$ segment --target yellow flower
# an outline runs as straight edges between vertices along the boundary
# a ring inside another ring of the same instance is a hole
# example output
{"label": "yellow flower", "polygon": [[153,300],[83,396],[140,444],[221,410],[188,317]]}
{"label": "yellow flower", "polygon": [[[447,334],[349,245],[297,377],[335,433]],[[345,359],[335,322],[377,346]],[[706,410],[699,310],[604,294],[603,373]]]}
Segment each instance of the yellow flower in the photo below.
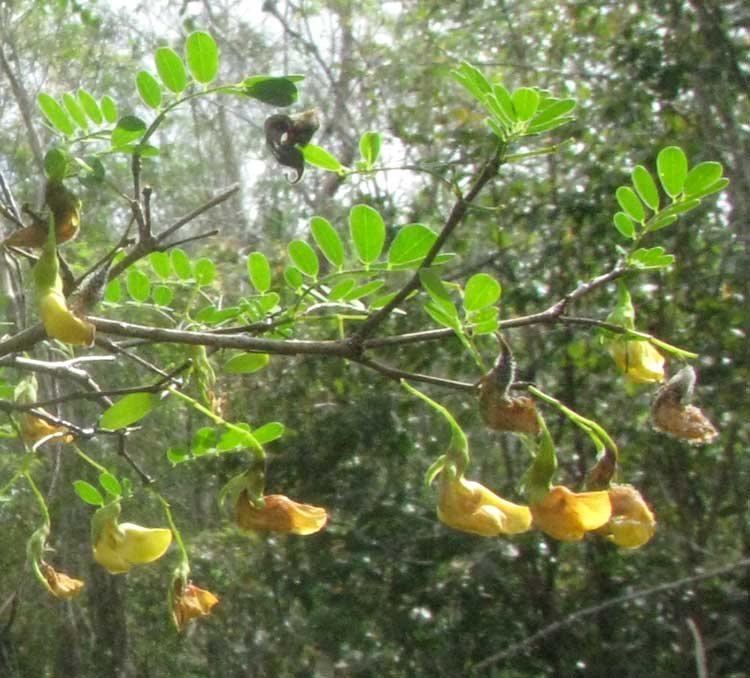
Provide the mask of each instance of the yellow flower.
{"label": "yellow flower", "polygon": [[445,474],[441,480],[439,500],[437,509],[438,517],[443,523],[455,529],[483,536],[494,537],[503,534],[513,534],[527,531],[531,525],[532,517],[528,507],[515,504],[501,498],[480,483],[459,478],[450,478]]}
{"label": "yellow flower", "polygon": [[611,345],[609,351],[617,365],[632,382],[639,383],[651,383],[663,381],[665,376],[664,367],[665,359],[653,345],[647,341],[631,340],[618,340]]}
{"label": "yellow flower", "polygon": [[151,562],[163,556],[172,541],[172,531],[164,528],[147,528],[131,523],[118,524],[114,521],[108,521],[102,525],[94,543],[94,556],[95,560],[113,574],[128,572],[133,566]]}
{"label": "yellow flower", "polygon": [[49,586],[49,589],[55,597],[66,599],[71,598],[77,595],[85,585],[83,581],[72,578],[66,574],[61,572],[57,572],[53,567],[45,563],[41,563],[40,568]]}
{"label": "yellow flower", "polygon": [[298,503],[283,495],[268,495],[263,498],[263,506],[255,506],[250,502],[246,491],[242,491],[239,497],[235,509],[236,519],[240,528],[247,530],[267,530],[305,535],[317,532],[324,527],[328,519],[327,509],[306,504]]}
{"label": "yellow flower", "polygon": [[553,486],[542,500],[530,506],[534,523],[538,528],[556,539],[567,541],[577,541],[583,538],[584,533],[601,527],[609,521],[612,510],[608,491],[575,493],[563,486]]}
{"label": "yellow flower", "polygon": [[52,287],[39,296],[39,312],[48,336],[54,338],[71,345],[91,346],[94,342],[95,328],[92,324],[76,316],[68,309],[65,298],[59,289]]}
{"label": "yellow flower", "polygon": [[64,433],[67,434],[55,439],[67,443],[73,442],[73,436],[69,433],[67,428],[62,426],[54,426],[43,419],[28,413],[24,413],[21,417],[20,425],[22,438],[26,443],[31,445],[48,436],[58,433]]}
{"label": "yellow flower", "polygon": [[182,582],[177,579],[173,595],[173,617],[178,630],[183,631],[189,621],[211,614],[212,608],[220,601],[211,591],[208,591],[200,588],[190,583],[183,587]]}
{"label": "yellow flower", "polygon": [[656,526],[656,522],[653,514],[638,491],[630,485],[613,485],[609,490],[609,496],[612,507],[612,514],[608,523],[601,528],[600,533],[605,535],[617,545],[627,548],[638,548],[644,545],[653,537]]}

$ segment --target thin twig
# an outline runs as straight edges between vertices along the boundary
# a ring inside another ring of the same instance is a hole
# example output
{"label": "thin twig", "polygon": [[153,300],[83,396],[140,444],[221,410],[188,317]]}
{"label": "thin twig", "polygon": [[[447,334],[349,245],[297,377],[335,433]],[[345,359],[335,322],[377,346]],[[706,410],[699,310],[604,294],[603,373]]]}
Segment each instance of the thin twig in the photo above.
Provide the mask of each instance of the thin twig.
{"label": "thin twig", "polygon": [[357,357],[352,360],[358,363],[393,379],[398,380],[404,379],[412,381],[417,381],[441,386],[455,390],[475,392],[477,388],[476,384],[463,382],[436,377],[419,373],[408,372],[365,357]]}

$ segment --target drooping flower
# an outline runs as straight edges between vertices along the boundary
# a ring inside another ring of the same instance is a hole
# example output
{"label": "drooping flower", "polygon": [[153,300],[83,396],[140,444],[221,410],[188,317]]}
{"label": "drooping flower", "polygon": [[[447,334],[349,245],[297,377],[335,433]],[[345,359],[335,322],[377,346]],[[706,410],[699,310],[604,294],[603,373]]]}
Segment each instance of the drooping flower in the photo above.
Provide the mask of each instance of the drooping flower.
{"label": "drooping flower", "polygon": [[618,367],[633,383],[653,383],[663,381],[665,374],[664,367],[665,359],[657,349],[649,342],[645,340],[619,340],[612,343],[609,349],[611,355]]}
{"label": "drooping flower", "polygon": [[263,497],[263,505],[257,506],[250,502],[247,491],[243,490],[239,496],[235,508],[236,521],[240,528],[247,530],[266,530],[304,535],[312,534],[322,529],[328,520],[328,514],[325,508],[299,503],[283,495],[267,495]]}
{"label": "drooping flower", "polygon": [[95,327],[84,319],[77,316],[68,308],[65,298],[60,290],[54,288],[50,288],[38,295],[39,312],[46,331],[49,336],[71,345],[91,346],[94,342],[95,332]]}
{"label": "drooping flower", "polygon": [[483,420],[490,428],[500,431],[523,433],[534,435],[539,433],[539,426],[536,407],[534,401],[526,396],[493,398],[484,388],[480,393],[480,413]]}
{"label": "drooping flower", "polygon": [[612,513],[612,505],[607,491],[575,493],[563,486],[553,486],[541,500],[530,507],[534,524],[540,529],[554,538],[565,541],[577,541],[582,539],[585,533],[601,527],[608,522]]}
{"label": "drooping flower", "polygon": [[66,599],[72,598],[78,594],[84,586],[85,582],[71,577],[64,573],[56,571],[53,567],[46,563],[40,563],[40,568],[52,594],[59,598]]}
{"label": "drooping flower", "polygon": [[210,615],[213,608],[220,600],[209,591],[200,588],[190,583],[183,585],[182,581],[176,580],[174,586],[172,605],[173,618],[178,631],[182,631],[191,620]]}
{"label": "drooping flower", "polygon": [[612,508],[612,514],[609,521],[598,531],[619,546],[627,548],[638,548],[644,545],[653,537],[656,527],[656,521],[653,514],[638,491],[630,485],[612,485],[609,490],[609,497]]}
{"label": "drooping flower", "polygon": [[161,557],[166,551],[171,543],[172,537],[171,530],[164,528],[147,528],[131,523],[123,523],[119,524],[114,520],[109,520],[98,526],[98,534],[94,534],[94,544],[93,548],[95,560],[113,574],[128,572],[133,566],[151,562]]}
{"label": "drooping flower", "polygon": [[447,473],[441,478],[437,514],[441,522],[455,529],[492,538],[501,534],[512,534],[524,532],[530,529],[532,517],[528,507],[515,504],[500,497],[478,482],[467,480],[461,477],[450,477]]}
{"label": "drooping flower", "polygon": [[67,443],[73,442],[73,437],[65,426],[56,426],[49,423],[45,420],[28,412],[21,415],[20,420],[21,434],[24,440],[27,444],[32,445],[45,438],[54,434],[65,434],[54,439]]}

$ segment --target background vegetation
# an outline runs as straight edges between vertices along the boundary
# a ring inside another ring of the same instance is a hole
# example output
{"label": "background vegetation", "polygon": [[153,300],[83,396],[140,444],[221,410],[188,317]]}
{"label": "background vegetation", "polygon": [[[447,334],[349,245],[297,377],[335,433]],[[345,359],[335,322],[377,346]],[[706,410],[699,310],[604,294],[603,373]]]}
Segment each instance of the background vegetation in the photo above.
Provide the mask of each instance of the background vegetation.
{"label": "background vegetation", "polygon": [[[249,99],[197,99],[157,133],[162,156],[143,170],[153,190],[153,222],[167,225],[236,182],[241,190],[188,227],[185,238],[218,228],[218,236],[184,245],[193,260],[207,255],[218,267],[213,289],[229,298],[250,292],[244,263],[250,251],[263,250],[281,281],[286,242],[307,235],[310,217],[320,215],[344,229],[351,205],[364,202],[378,209],[388,225],[420,222],[439,229],[455,200],[442,178],[463,180],[477,169],[493,145],[477,105],[447,74],[464,59],[514,87],[537,86],[579,101],[574,120],[554,140],[573,139],[557,153],[507,167],[490,187],[447,246],[458,255],[445,275],[457,282],[484,271],[503,282],[502,319],[540,311],[613,263],[615,193],[637,163],[654,168],[658,149],[679,144],[692,162],[719,160],[732,181],[727,190],[664,232],[659,242],[678,260],[674,267],[640,276],[631,288],[641,329],[698,353],[700,404],[721,431],[716,443],[697,449],[654,432],[648,422],[649,389],[629,395],[592,329],[555,323],[508,330],[523,380],[533,381],[573,408],[598,420],[621,445],[623,474],[648,497],[660,523],[655,539],[640,551],[619,550],[600,539],[562,545],[537,532],[493,541],[449,530],[436,521],[433,494],[422,487],[423,471],[444,448],[450,431],[437,416],[380,373],[330,357],[276,357],[259,373],[218,377],[229,420],[285,423],[287,434],[269,447],[268,487],[333,510],[329,528],[313,538],[247,536],[220,512],[215,499],[221,486],[244,467],[239,455],[214,456],[172,467],[165,451],[192,448],[206,418],[175,403],[156,410],[128,440],[128,452],[157,479],[188,544],[195,581],[217,593],[221,601],[210,617],[177,636],[164,606],[172,566],[167,559],[124,576],[111,577],[90,559],[89,508],[72,491],[72,480],[94,477],[65,446],[42,447],[32,470],[51,507],[56,564],[87,581],[83,595],[70,603],[51,598],[26,572],[24,545],[37,523],[34,497],[19,485],[0,504],[0,674],[11,676],[392,676],[481,674],[499,676],[745,676],[750,663],[749,374],[750,362],[750,129],[750,16],[743,2],[712,0],[632,2],[352,2],[347,1],[146,3],[24,2],[0,3],[0,169],[18,202],[41,203],[43,155],[53,139],[34,103],[38,91],[57,93],[84,88],[140,109],[133,76],[163,44],[181,50],[185,35],[196,29],[209,30],[220,45],[223,81],[235,83],[250,74],[304,73],[296,111],[316,107],[322,123],[315,141],[349,166],[359,158],[359,138],[370,129],[383,133],[383,163],[432,170],[383,172],[346,179],[311,167],[292,185],[264,147],[263,121],[270,109]],[[524,452],[515,438],[486,429],[470,394],[436,387],[424,389],[451,409],[470,436],[477,477],[510,496],[525,466]],[[84,232],[66,252],[78,273],[116,243],[129,214],[126,203],[102,189],[82,190]],[[451,338],[384,351],[384,358],[409,369],[472,383],[481,375],[457,339]],[[573,484],[583,479],[591,445],[580,431],[550,411],[548,421],[561,452],[562,477]],[[7,259],[0,263],[2,333],[20,328]],[[3,421],[0,483],[12,476],[23,447]],[[104,389],[143,382],[121,361],[94,370]],[[597,290],[576,311],[604,320],[615,302],[614,285]],[[129,519],[151,525],[160,508],[146,492],[128,506]],[[160,364],[177,364],[191,354],[184,348],[156,344],[145,354]],[[58,411],[68,421],[95,419],[94,404],[74,400]],[[20,372],[0,366],[0,397],[10,400]],[[114,458],[111,440],[96,438],[83,446],[93,458]],[[429,327],[427,315],[395,319],[390,331]],[[112,182],[130,186],[128,161],[111,162]],[[153,310],[131,301],[126,318],[154,323]],[[58,380],[39,376],[46,394],[66,392]],[[117,460],[117,473],[139,482],[124,460]]]}

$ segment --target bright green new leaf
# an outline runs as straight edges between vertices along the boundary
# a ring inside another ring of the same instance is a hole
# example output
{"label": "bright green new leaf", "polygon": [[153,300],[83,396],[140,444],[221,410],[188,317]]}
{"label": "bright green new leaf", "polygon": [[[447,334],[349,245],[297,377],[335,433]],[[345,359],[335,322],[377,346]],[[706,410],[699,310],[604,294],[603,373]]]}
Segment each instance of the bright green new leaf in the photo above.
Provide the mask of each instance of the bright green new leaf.
{"label": "bright green new leaf", "polygon": [[261,369],[267,365],[269,361],[269,355],[262,353],[243,353],[232,357],[225,363],[224,368],[225,372],[232,374],[246,374],[253,373]]}
{"label": "bright green new leaf", "polygon": [[385,283],[385,280],[378,279],[356,287],[347,293],[344,297],[347,301],[354,301],[365,297],[381,289]]}
{"label": "bright green new leaf", "polygon": [[293,289],[298,290],[303,286],[304,282],[301,271],[292,265],[284,269],[284,278],[287,284]]}
{"label": "bright green new leaf", "polygon": [[170,258],[173,269],[181,280],[187,280],[191,279],[193,275],[192,266],[188,256],[185,251],[179,248],[173,248],[170,253]]}
{"label": "bright green new leaf", "polygon": [[195,261],[194,273],[195,279],[199,286],[204,286],[209,285],[214,281],[216,273],[214,264],[209,258],[202,258]]}
{"label": "bright green new leaf", "polygon": [[483,273],[479,273],[472,276],[467,282],[464,293],[464,309],[469,312],[476,311],[495,304],[499,299],[501,295],[501,285],[490,275]]}
{"label": "bright green new leaf", "polygon": [[188,80],[185,66],[178,54],[170,48],[166,47],[160,47],[155,54],[155,64],[157,72],[165,87],[176,94],[181,93],[187,86]]}
{"label": "bright green new leaf", "polygon": [[338,159],[337,159],[327,151],[321,147],[314,144],[307,144],[303,146],[299,146],[305,161],[310,164],[329,171],[339,172],[345,169]]}
{"label": "bright green new leaf", "polygon": [[659,216],[660,220],[668,216],[677,215],[690,211],[696,208],[700,205],[700,200],[696,198],[690,198],[692,199],[683,200],[674,203],[667,208],[661,211]]}
{"label": "bright green new leaf", "polygon": [[257,442],[263,445],[278,439],[284,435],[285,431],[285,426],[279,422],[269,422],[252,431]]}
{"label": "bright green new leaf", "polygon": [[656,231],[666,227],[677,221],[677,215],[672,214],[665,217],[661,217],[648,224],[648,232]]}
{"label": "bright green new leaf", "polygon": [[511,125],[517,121],[517,116],[511,96],[507,89],[499,83],[492,86],[492,96],[487,98],[487,102],[493,112],[495,112],[500,121],[507,125]]}
{"label": "bright green new leaf", "polygon": [[342,299],[352,290],[353,290],[356,284],[355,280],[351,278],[344,278],[330,289],[328,294],[328,298],[334,301]]}
{"label": "bright green new leaf", "polygon": [[75,123],[84,131],[88,130],[88,122],[85,113],[74,96],[68,92],[63,95],[63,103],[68,113]]}
{"label": "bright green new leaf", "polygon": [[74,490],[79,497],[85,502],[91,505],[98,506],[102,506],[104,503],[104,499],[98,489],[86,481],[80,480],[73,481]]}
{"label": "bright green new leaf", "polygon": [[359,147],[361,155],[368,168],[373,166],[379,156],[381,145],[381,137],[379,133],[371,131],[367,131],[360,137]]}
{"label": "bright green new leaf", "polygon": [[156,285],[152,291],[152,297],[154,302],[159,306],[168,307],[173,302],[174,294],[171,288],[164,285]]}
{"label": "bright green new leaf", "polygon": [[160,278],[165,279],[169,278],[172,272],[172,269],[169,256],[166,252],[157,251],[151,253],[148,257],[150,263],[154,271]]}
{"label": "bright green new leaf", "polygon": [[350,232],[359,259],[366,265],[376,261],[381,254],[385,240],[385,225],[381,216],[375,209],[363,204],[358,204],[351,208],[349,216]]}
{"label": "bright green new leaf", "polygon": [[101,111],[106,121],[111,124],[116,123],[118,118],[118,109],[114,100],[109,95],[105,95],[101,98],[100,105]]}
{"label": "bright green new leaf", "polygon": [[115,497],[118,497],[122,495],[122,489],[121,485],[115,476],[107,472],[102,472],[99,477],[99,483],[106,492]]}
{"label": "bright green new leaf", "polygon": [[255,251],[251,253],[248,259],[248,273],[252,284],[258,292],[263,293],[267,292],[270,288],[271,284],[271,272],[270,265],[264,253]]}
{"label": "bright green new leaf", "polygon": [[100,421],[100,427],[108,429],[115,430],[129,426],[133,424],[141,419],[152,410],[157,401],[156,395],[148,393],[135,393],[124,396],[107,409],[102,415]]}
{"label": "bright green new leaf", "polygon": [[688,171],[688,166],[687,159],[681,148],[674,146],[664,148],[660,151],[657,157],[657,169],[659,178],[664,190],[670,197],[674,198],[682,192]]}
{"label": "bright green new leaf", "polygon": [[666,254],[663,247],[658,246],[650,248],[640,248],[630,255],[629,262],[635,266],[645,268],[659,268],[668,266],[674,262],[674,255]]}
{"label": "bright green new leaf", "polygon": [[453,306],[453,302],[444,285],[440,277],[436,271],[432,269],[421,269],[419,275],[421,285],[434,301],[441,305]]}
{"label": "bright green new leaf", "polygon": [[328,261],[338,268],[341,268],[344,262],[344,248],[338,233],[326,219],[316,216],[311,219],[311,230],[313,237],[321,251]]}
{"label": "bright green new leaf", "polygon": [[185,451],[181,449],[177,448],[169,447],[167,450],[166,455],[169,462],[174,466],[189,460],[190,459],[189,454]]}
{"label": "bright green new leaf", "polygon": [[712,184],[699,191],[688,196],[691,199],[698,199],[722,190],[730,183],[729,179],[721,178]]}
{"label": "bright green new leaf", "polygon": [[66,175],[70,159],[69,154],[63,148],[54,147],[45,154],[44,161],[44,172],[47,177],[60,181],[64,179]]}
{"label": "bright green new leaf", "polygon": [[397,233],[390,247],[388,255],[388,261],[391,266],[401,265],[411,262],[419,262],[427,255],[438,237],[432,230],[422,224],[417,223],[403,226]]}
{"label": "bright green new leaf", "polygon": [[660,201],[657,186],[650,172],[643,165],[638,165],[632,170],[631,177],[634,186],[638,194],[643,201],[651,210],[658,211]]}
{"label": "bright green new leaf", "polygon": [[484,103],[485,96],[491,92],[491,86],[481,71],[466,62],[462,62],[459,68],[451,71],[453,78],[460,84],[476,99],[480,102]]}
{"label": "bright green new leaf", "polygon": [[702,162],[691,169],[685,180],[683,189],[686,196],[690,196],[700,193],[718,181],[721,177],[723,172],[723,168],[721,164],[717,162]]}
{"label": "bright green new leaf", "polygon": [[498,328],[498,320],[499,308],[492,306],[483,309],[475,313],[471,314],[467,321],[471,323],[474,335],[483,334],[487,334],[495,332]]}
{"label": "bright green new leaf", "polygon": [[79,89],[77,96],[82,108],[91,121],[98,125],[103,122],[103,118],[101,110],[95,98],[85,89]]}
{"label": "bright green new leaf", "polygon": [[303,273],[313,278],[317,277],[319,270],[319,263],[317,255],[312,247],[304,241],[300,240],[295,240],[289,243],[288,250],[289,255],[296,267]]}
{"label": "bright green new leaf", "polygon": [[234,425],[238,428],[230,429],[224,432],[216,443],[216,450],[219,452],[225,452],[233,450],[239,447],[248,447],[252,445],[251,438],[251,428],[248,424],[243,422]]}
{"label": "bright green new leaf", "polygon": [[646,216],[644,206],[634,191],[629,186],[621,186],[616,191],[616,198],[620,206],[634,221],[643,222]]}
{"label": "bright green new leaf", "polygon": [[119,279],[113,279],[108,283],[104,293],[104,300],[111,303],[120,303],[122,296],[121,284]]}
{"label": "bright green new leaf", "polygon": [[135,301],[140,302],[144,302],[150,297],[150,282],[147,276],[140,271],[131,267],[128,271],[126,285],[129,296]]}
{"label": "bright green new leaf", "polygon": [[520,88],[514,91],[511,98],[517,119],[522,122],[530,120],[536,112],[538,107],[540,98],[539,93],[536,89],[528,88]]}
{"label": "bright green new leaf", "polygon": [[75,132],[75,127],[68,114],[64,108],[53,97],[43,92],[37,96],[37,102],[40,109],[52,126],[61,132],[66,135],[71,135]]}
{"label": "bright green new leaf", "polygon": [[424,304],[424,309],[431,318],[440,325],[450,328],[457,332],[460,332],[460,321],[454,306],[444,306],[435,302],[433,299]]}
{"label": "bright green new leaf", "polygon": [[111,145],[115,148],[127,145],[143,136],[146,131],[147,127],[146,123],[141,119],[135,116],[129,115],[122,118],[118,121],[116,126],[111,135]]}
{"label": "bright green new leaf", "polygon": [[153,109],[158,110],[161,104],[162,98],[162,90],[160,84],[153,75],[147,71],[141,69],[136,76],[136,83],[137,89],[141,98],[146,105]]}
{"label": "bright green new leaf", "polygon": [[628,215],[623,212],[617,212],[614,216],[613,221],[616,228],[625,238],[631,239],[635,239],[636,232],[635,230],[635,226]]}
{"label": "bright green new leaf", "polygon": [[188,66],[195,80],[202,84],[207,84],[214,80],[218,71],[219,63],[219,53],[217,45],[211,35],[202,31],[197,31],[190,34],[186,41],[186,55]]}
{"label": "bright green new leaf", "polygon": [[566,115],[576,107],[576,101],[573,99],[564,99],[560,100],[553,100],[547,105],[540,109],[530,122],[529,130],[538,127],[542,127],[553,121]]}
{"label": "bright green new leaf", "polygon": [[245,80],[242,84],[243,91],[246,96],[256,99],[264,103],[275,106],[284,107],[288,106],[296,102],[298,98],[298,91],[291,76],[287,77],[259,76],[253,76]]}

